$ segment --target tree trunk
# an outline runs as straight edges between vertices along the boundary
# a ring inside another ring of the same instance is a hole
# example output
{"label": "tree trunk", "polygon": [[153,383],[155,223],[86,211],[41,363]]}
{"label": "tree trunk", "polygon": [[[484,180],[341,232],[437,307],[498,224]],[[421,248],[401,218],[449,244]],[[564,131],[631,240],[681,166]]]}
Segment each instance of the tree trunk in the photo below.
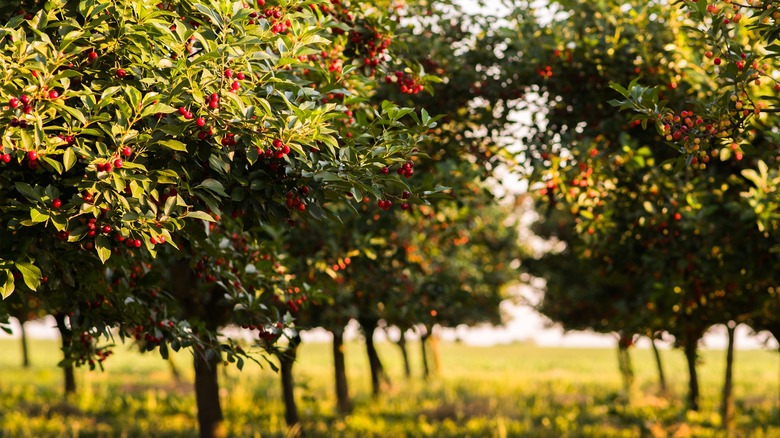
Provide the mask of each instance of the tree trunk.
{"label": "tree trunk", "polygon": [[298,427],[300,420],[294,394],[294,385],[293,368],[297,355],[297,350],[301,340],[300,336],[296,336],[289,340],[288,346],[284,349],[277,352],[277,356],[280,362],[280,366],[283,396],[285,408],[285,420],[287,425],[291,428]]}
{"label": "tree trunk", "polygon": [[26,335],[25,322],[20,320],[20,338],[22,350],[22,368],[30,368],[29,352],[28,345],[28,340]]}
{"label": "tree trunk", "polygon": [[688,409],[692,411],[699,411],[699,385],[696,367],[697,355],[697,347],[698,339],[687,339],[684,348],[684,353],[687,361],[689,377]]}
{"label": "tree trunk", "polygon": [[400,338],[396,343],[400,349],[402,355],[404,367],[404,375],[407,380],[411,378],[411,372],[409,359],[408,354],[405,331],[401,328]]}
{"label": "tree trunk", "polygon": [[388,379],[384,372],[382,364],[377,352],[373,339],[373,335],[377,326],[377,321],[370,319],[360,319],[359,321],[364,330],[367,354],[368,356],[371,374],[372,388],[372,394],[377,397],[381,391],[381,381],[388,381]]}
{"label": "tree trunk", "polygon": [[181,375],[179,370],[173,358],[173,355],[169,355],[167,361],[173,377],[176,382],[180,382],[181,378]]}
{"label": "tree trunk", "polygon": [[344,352],[343,336],[344,332],[343,328],[333,329],[333,349],[334,361],[335,381],[337,404],[337,409],[340,415],[345,415],[350,413],[352,408],[348,390],[348,383],[346,373],[345,357]]}
{"label": "tree trunk", "polygon": [[629,349],[631,345],[631,338],[621,335],[618,341],[618,360],[619,368],[622,378],[624,387],[624,391],[627,398],[630,397],[633,388],[634,380],[634,373],[631,361]]}
{"label": "tree trunk", "polygon": [[423,378],[427,380],[430,375],[430,370],[428,362],[428,356],[426,347],[426,343],[429,336],[427,332],[421,335],[420,340],[421,350],[421,354],[423,370]]}
{"label": "tree trunk", "polygon": [[206,358],[203,351],[196,349],[194,361],[195,375],[195,385],[196,399],[198,411],[198,419],[201,438],[223,438],[227,436],[219,395],[218,370],[219,358],[215,356],[214,357]]}
{"label": "tree trunk", "polygon": [[438,377],[441,373],[440,348],[440,340],[437,332],[432,328],[430,334],[429,339],[430,349],[433,366],[433,375]]}
{"label": "tree trunk", "polygon": [[667,393],[667,386],[666,382],[665,375],[659,350],[657,347],[655,337],[650,338],[658,372],[660,390],[663,394]]}
{"label": "tree trunk", "polygon": [[[55,316],[54,315],[58,330],[61,336],[61,343],[63,352],[66,352],[70,348],[72,341],[72,333],[65,323],[65,314],[57,314]],[[75,393],[76,389],[74,369],[72,363],[62,364],[64,375],[64,391],[66,395]]]}
{"label": "tree trunk", "polygon": [[727,331],[728,341],[726,363],[725,377],[722,392],[722,397],[720,411],[722,421],[723,429],[730,430],[734,407],[733,392],[733,367],[734,351],[735,331],[737,324],[731,320],[727,325]]}

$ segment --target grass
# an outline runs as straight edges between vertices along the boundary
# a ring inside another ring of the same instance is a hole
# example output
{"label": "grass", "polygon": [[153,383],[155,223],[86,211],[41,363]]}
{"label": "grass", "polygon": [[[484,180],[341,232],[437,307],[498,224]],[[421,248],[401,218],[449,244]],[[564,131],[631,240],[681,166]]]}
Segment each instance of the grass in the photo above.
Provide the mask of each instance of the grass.
{"label": "grass", "polygon": [[[424,383],[420,377],[418,347],[410,350],[414,376],[407,382],[403,377],[399,350],[393,344],[379,344],[380,353],[394,382],[379,400],[370,398],[368,367],[362,345],[350,342],[346,351],[350,388],[356,410],[344,419],[336,418],[329,344],[302,345],[296,370],[298,404],[307,436],[380,437],[428,436],[439,437],[589,437],[693,437],[724,436],[717,411],[725,354],[721,351],[703,351],[700,369],[702,412],[686,414],[683,403],[687,379],[683,357],[678,351],[662,351],[671,391],[667,396],[657,395],[656,372],[651,350],[631,351],[638,384],[629,404],[621,396],[616,351],[607,349],[571,349],[539,348],[525,343],[486,348],[444,343],[441,348],[441,376]],[[122,346],[108,361],[104,372],[77,371],[78,393],[66,399],[61,395],[62,373],[56,366],[59,354],[56,341],[31,341],[32,369],[21,369],[18,340],[0,340],[0,437],[186,437],[197,436],[190,353],[179,353],[174,359],[183,377],[176,383],[167,363],[155,355],[143,355]],[[222,401],[232,437],[282,437],[286,435],[279,377],[268,369],[251,364],[242,373],[231,368],[222,374]],[[734,436],[757,437],[780,437],[778,354],[766,351],[736,351],[735,392],[737,403]]]}

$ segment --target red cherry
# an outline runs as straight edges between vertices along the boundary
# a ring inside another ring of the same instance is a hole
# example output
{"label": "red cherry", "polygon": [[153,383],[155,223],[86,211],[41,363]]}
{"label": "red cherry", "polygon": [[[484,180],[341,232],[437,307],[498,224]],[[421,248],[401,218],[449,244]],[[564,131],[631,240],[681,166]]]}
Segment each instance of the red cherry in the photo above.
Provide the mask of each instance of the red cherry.
{"label": "red cherry", "polygon": [[122,154],[126,157],[128,157],[132,155],[132,148],[128,146],[125,146],[122,150]]}
{"label": "red cherry", "polygon": [[408,191],[404,191],[402,194],[402,199],[409,199],[411,195],[412,194]]}
{"label": "red cherry", "polygon": [[29,104],[30,100],[30,97],[27,95],[21,95],[19,101],[20,99],[21,103],[25,105]]}
{"label": "red cherry", "polygon": [[136,248],[140,248],[142,244],[141,240],[137,239],[135,239],[134,243],[133,241],[133,246]]}
{"label": "red cherry", "polygon": [[98,57],[98,56],[97,52],[91,51],[88,55],[88,59],[91,61],[95,61]]}
{"label": "red cherry", "polygon": [[716,65],[720,65],[721,63],[721,59],[716,57],[715,59],[714,57],[713,63]]}
{"label": "red cherry", "polygon": [[380,173],[385,175],[389,174],[389,168],[386,166],[380,170]]}
{"label": "red cherry", "polygon": [[245,78],[245,74],[242,72],[238,72],[236,76],[238,80],[244,80]]}
{"label": "red cherry", "polygon": [[38,158],[38,156],[37,151],[33,150],[27,152],[27,156],[28,160],[32,162],[37,160]]}
{"label": "red cherry", "polygon": [[10,154],[1,154],[0,156],[0,160],[2,160],[2,162],[6,164],[10,163],[10,162],[12,158]]}
{"label": "red cherry", "polygon": [[197,126],[202,127],[204,127],[206,123],[205,119],[201,117],[198,117],[195,122]]}
{"label": "red cherry", "polygon": [[232,78],[233,74],[233,71],[229,69],[225,70],[224,74],[226,78]]}
{"label": "red cherry", "polygon": [[410,205],[407,203],[402,203],[401,205],[401,209],[405,211],[409,209]]}
{"label": "red cherry", "polygon": [[113,228],[109,225],[104,225],[101,229],[103,233],[107,234],[111,233],[112,229]]}
{"label": "red cherry", "polygon": [[52,208],[57,209],[61,208],[62,202],[59,198],[55,198],[52,202]]}
{"label": "red cherry", "polygon": [[48,94],[49,98],[52,99],[56,99],[60,96],[58,91],[56,90],[50,90]]}
{"label": "red cherry", "polygon": [[121,69],[117,69],[116,74],[117,77],[121,79],[125,78],[127,76],[127,72],[123,69],[119,68]]}
{"label": "red cherry", "polygon": [[9,104],[12,108],[16,108],[20,105],[20,101],[17,98],[13,97],[9,99]]}
{"label": "red cherry", "polygon": [[122,159],[116,158],[113,163],[114,167],[114,168],[119,169],[123,167],[123,163]]}
{"label": "red cherry", "polygon": [[281,148],[283,144],[281,140],[277,138],[275,139],[274,139],[272,143],[274,148],[279,149],[277,148]]}

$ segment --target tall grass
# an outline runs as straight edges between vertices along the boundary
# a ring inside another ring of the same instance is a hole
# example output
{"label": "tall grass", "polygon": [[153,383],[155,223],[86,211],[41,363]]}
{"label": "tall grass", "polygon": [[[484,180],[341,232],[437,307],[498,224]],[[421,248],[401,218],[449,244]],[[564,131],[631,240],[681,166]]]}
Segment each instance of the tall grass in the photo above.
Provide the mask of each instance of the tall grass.
{"label": "tall grass", "polygon": [[[307,436],[382,437],[424,436],[445,437],[555,437],[722,436],[717,409],[725,356],[723,351],[703,351],[701,363],[702,412],[685,413],[683,401],[687,378],[682,353],[662,350],[671,394],[658,394],[654,361],[650,350],[632,351],[638,386],[628,403],[622,391],[615,351],[607,349],[554,349],[524,344],[490,347],[476,347],[444,343],[441,348],[442,374],[426,382],[422,380],[419,347],[410,342],[414,378],[408,381],[403,378],[400,350],[392,344],[379,344],[380,353],[394,382],[378,400],[370,397],[370,377],[363,347],[356,342],[346,345],[348,375],[356,410],[343,420],[336,416],[330,348],[328,344],[303,344],[296,367],[297,398]],[[0,361],[0,437],[188,437],[197,435],[190,353],[183,352],[173,357],[182,374],[182,381],[174,381],[168,364],[156,355],[145,355],[121,346],[108,361],[104,372],[77,371],[78,393],[68,399],[62,396],[62,372],[55,367],[60,355],[55,341],[32,341],[31,348],[33,368],[22,370],[18,341],[2,339]],[[229,367],[222,375],[222,398],[231,435],[238,437],[281,437],[286,435],[279,377],[269,369],[252,364],[241,372]],[[737,402],[734,436],[780,437],[778,354],[765,351],[736,351],[734,392]]]}

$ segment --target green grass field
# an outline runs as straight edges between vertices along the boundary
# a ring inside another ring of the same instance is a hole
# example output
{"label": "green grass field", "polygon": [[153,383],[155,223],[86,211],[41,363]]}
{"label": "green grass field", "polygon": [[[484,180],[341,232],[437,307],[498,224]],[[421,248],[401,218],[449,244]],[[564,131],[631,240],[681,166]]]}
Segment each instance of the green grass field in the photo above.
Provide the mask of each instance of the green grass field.
{"label": "green grass field", "polygon": [[[606,349],[554,349],[522,344],[486,348],[444,343],[441,350],[442,375],[426,383],[421,380],[417,343],[410,343],[414,376],[410,381],[403,380],[399,349],[391,344],[380,344],[380,353],[394,382],[379,400],[370,398],[367,362],[361,344],[347,345],[348,372],[356,410],[344,420],[336,418],[329,344],[302,345],[296,370],[298,404],[307,436],[382,437],[424,436],[461,437],[519,436],[526,437],[592,436],[597,437],[693,437],[722,436],[717,409],[725,356],[723,351],[704,351],[700,368],[703,410],[696,414],[685,414],[682,402],[687,378],[681,353],[674,351],[662,351],[672,393],[665,397],[657,395],[655,366],[650,350],[632,351],[638,386],[630,404],[622,399],[615,351]],[[78,394],[67,399],[62,396],[62,371],[56,368],[59,352],[55,341],[32,341],[32,369],[21,369],[18,341],[2,339],[0,361],[0,433],[4,437],[190,437],[196,434],[190,353],[180,353],[174,358],[183,375],[181,382],[174,382],[169,366],[156,355],[143,355],[120,347],[103,371],[77,370]],[[231,437],[281,437],[286,435],[279,379],[271,370],[250,364],[241,373],[232,368],[222,375],[223,403]],[[776,353],[764,351],[737,351],[735,368],[736,430],[732,436],[759,437],[780,437],[780,413],[778,405],[780,359]]]}

